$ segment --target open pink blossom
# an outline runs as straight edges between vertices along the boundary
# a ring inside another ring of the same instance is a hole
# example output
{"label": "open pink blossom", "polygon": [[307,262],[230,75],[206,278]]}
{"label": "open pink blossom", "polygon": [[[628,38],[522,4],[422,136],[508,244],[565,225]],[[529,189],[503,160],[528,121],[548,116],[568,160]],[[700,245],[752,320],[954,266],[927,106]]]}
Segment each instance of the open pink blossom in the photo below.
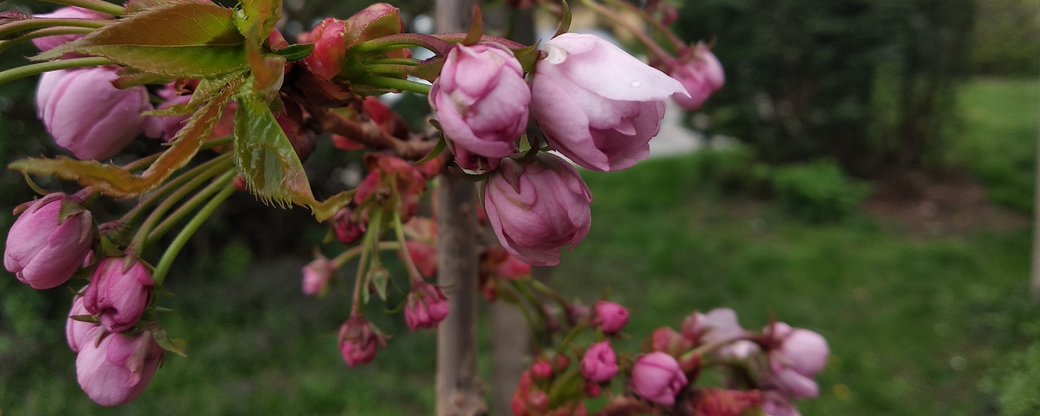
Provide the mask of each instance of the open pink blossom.
{"label": "open pink blossom", "polygon": [[91,282],[84,291],[84,307],[92,314],[96,315],[102,326],[110,332],[123,332],[133,327],[141,318],[150,300],[155,283],[147,266],[139,260],[130,260],[129,266],[125,257],[110,257],[100,261],[94,272]]}
{"label": "open pink blossom", "polygon": [[674,101],[686,110],[697,110],[717,91],[722,88],[725,83],[725,76],[722,65],[707,46],[702,43],[698,43],[690,51],[686,57],[682,57],[671,69],[670,75],[681,83],[689,95],[688,96],[678,95],[673,96]]}
{"label": "open pink blossom", "polygon": [[619,371],[616,354],[608,341],[604,341],[591,345],[583,356],[581,362],[581,371],[584,378],[589,381],[595,383],[604,383],[616,376]]}
{"label": "open pink blossom", "polygon": [[499,241],[508,252],[526,263],[536,266],[553,266],[559,263],[560,249],[566,246],[574,247],[584,239],[591,225],[591,194],[575,169],[556,156],[542,152],[526,165],[509,158],[502,160],[499,170],[487,183],[484,194],[484,203],[488,219]]}
{"label": "open pink blossom", "polygon": [[497,166],[499,160],[516,152],[517,142],[527,125],[530,92],[520,64],[510,51],[493,46],[483,45],[465,46],[459,45],[449,52],[439,76],[433,85],[429,97],[429,101],[446,136],[456,150],[485,157],[490,168]]}
{"label": "open pink blossom", "polygon": [[[47,289],[59,286],[68,281],[76,271],[80,269],[94,242],[95,230],[91,213],[80,206],[80,201],[74,197],[59,193],[53,193],[31,203],[20,215],[8,233],[4,255],[4,268],[14,274],[19,281],[36,289]],[[62,218],[63,206],[67,216]]]}
{"label": "open pink blossom", "polygon": [[118,78],[117,70],[110,67],[99,67],[86,69],[47,72],[41,76],[36,96],[38,114],[57,145],[69,151],[77,158],[97,160],[115,156],[141,133],[145,122],[142,112],[153,110],[145,87],[116,88],[111,82]]}
{"label": "open pink blossom", "polygon": [[[107,334],[99,342],[95,339],[82,344],[76,360],[76,371],[79,384],[89,398],[101,406],[115,406],[125,404],[134,400],[144,391],[158,367],[164,351],[154,340],[151,332],[145,331],[137,335]],[[102,331],[95,331],[100,336]]]}
{"label": "open pink blossom", "polygon": [[674,405],[676,397],[688,384],[688,380],[675,359],[671,356],[662,352],[653,352],[638,359],[633,367],[631,382],[634,393],[639,396],[653,403],[668,406]]}
{"label": "open pink blossom", "polygon": [[550,40],[545,47],[546,57],[537,63],[532,84],[531,112],[545,134],[550,146],[585,168],[600,171],[613,171],[626,169],[649,156],[649,140],[658,134],[665,107],[664,100],[675,95],[687,95],[686,91],[678,81],[636,59],[613,44],[591,35],[566,33]]}

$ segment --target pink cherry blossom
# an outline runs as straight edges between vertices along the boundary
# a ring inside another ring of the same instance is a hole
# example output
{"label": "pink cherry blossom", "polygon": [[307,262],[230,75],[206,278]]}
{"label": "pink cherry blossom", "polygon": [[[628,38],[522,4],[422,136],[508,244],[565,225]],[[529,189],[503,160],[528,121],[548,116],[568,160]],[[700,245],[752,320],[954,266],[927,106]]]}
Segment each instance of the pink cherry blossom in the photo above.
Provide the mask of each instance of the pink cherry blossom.
{"label": "pink cherry blossom", "polygon": [[[47,289],[60,286],[70,279],[75,272],[81,268],[94,242],[95,229],[90,211],[83,210],[78,199],[61,193],[52,193],[43,198],[33,202],[22,212],[9,231],[4,254],[4,268],[14,274],[19,281],[36,289]],[[63,206],[69,215],[62,219]]]}

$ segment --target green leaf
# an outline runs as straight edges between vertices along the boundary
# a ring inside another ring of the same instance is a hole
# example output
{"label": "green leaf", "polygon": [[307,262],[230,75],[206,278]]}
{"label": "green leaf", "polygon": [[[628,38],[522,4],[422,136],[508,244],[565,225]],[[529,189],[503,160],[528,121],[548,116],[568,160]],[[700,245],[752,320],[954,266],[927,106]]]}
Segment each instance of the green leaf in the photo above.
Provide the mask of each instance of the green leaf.
{"label": "green leaf", "polygon": [[244,44],[245,38],[239,33],[234,23],[231,10],[213,4],[192,2],[171,4],[161,7],[144,10],[117,21],[79,40],[37,55],[34,60],[56,59],[69,52],[106,57],[126,66],[145,72],[161,75],[190,78],[209,77],[229,73],[243,68],[247,65]]}
{"label": "green leaf", "polygon": [[212,81],[206,80],[202,82],[189,103],[200,103],[198,108],[184,126],[172,140],[173,144],[142,174],[136,175],[124,168],[94,161],[80,161],[61,156],[55,159],[33,158],[19,160],[10,164],[7,168],[28,174],[47,175],[55,175],[61,178],[76,181],[82,186],[93,186],[96,191],[115,197],[129,197],[138,195],[159,185],[174,172],[189,163],[209,138],[214,126],[221,116],[224,105],[245,81],[241,76],[234,76],[222,80]]}
{"label": "green leaf", "polygon": [[309,205],[315,201],[304,169],[288,138],[279,125],[267,102],[252,88],[252,83],[247,83],[241,90],[237,97],[238,106],[235,117],[234,138],[234,153],[236,164],[249,186],[250,191],[265,203],[274,204],[285,207],[292,204]]}
{"label": "green leaf", "polygon": [[262,42],[274,28],[276,24],[282,17],[282,0],[241,0],[241,15],[236,16],[236,25],[242,35],[248,38],[250,37],[250,31],[256,28],[258,33]]}
{"label": "green leaf", "polygon": [[387,269],[377,262],[368,270],[368,282],[375,290],[381,300],[386,301],[387,297],[387,291],[390,280],[390,274]]}
{"label": "green leaf", "polygon": [[314,48],[314,44],[298,44],[294,45],[291,45],[285,48],[273,52],[276,54],[282,56],[289,61],[299,61],[304,59],[311,54]]}
{"label": "green leaf", "polygon": [[152,330],[153,337],[157,344],[165,350],[173,353],[187,359],[186,348],[186,341],[182,339],[171,339],[165,330],[159,329]]}

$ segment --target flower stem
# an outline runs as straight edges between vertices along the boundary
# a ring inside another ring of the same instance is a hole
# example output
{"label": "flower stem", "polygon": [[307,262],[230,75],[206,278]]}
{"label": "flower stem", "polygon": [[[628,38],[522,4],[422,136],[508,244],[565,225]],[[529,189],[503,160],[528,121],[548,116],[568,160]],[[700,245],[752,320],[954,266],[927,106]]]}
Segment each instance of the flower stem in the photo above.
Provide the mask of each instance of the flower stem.
{"label": "flower stem", "polygon": [[235,188],[231,183],[235,173],[233,172],[227,172],[217,181],[225,188],[206,204],[184,227],[171,243],[157,265],[153,275],[153,279],[158,286],[162,284],[175,258],[187,242],[201,226],[225,200],[235,192]]}
{"label": "flower stem", "polygon": [[[342,268],[346,263],[355,257],[359,256],[363,252],[364,245],[359,245],[346,250],[335,257],[331,261],[336,269]],[[381,242],[377,244],[377,249],[381,251],[387,250],[397,250],[399,244],[395,242]]]}
{"label": "flower stem", "polygon": [[28,18],[30,19],[20,20],[0,25],[0,37],[5,37],[11,34],[27,30],[59,26],[70,27],[101,28],[112,22],[109,20],[93,19],[55,18]]}
{"label": "flower stem", "polygon": [[91,33],[94,29],[93,28],[73,27],[48,27],[23,34],[13,39],[0,41],[0,52],[4,51],[12,47],[29,41],[33,39],[50,36],[63,35],[83,35]]}
{"label": "flower stem", "polygon": [[421,47],[429,50],[438,55],[446,55],[453,45],[434,36],[411,33],[401,33],[382,37],[363,42],[350,48],[350,53],[367,53],[414,47]]}
{"label": "flower stem", "polygon": [[623,19],[614,12],[608,9],[594,0],[582,0],[582,3],[597,13],[607,18],[620,27],[624,28],[628,31],[647,48],[648,52],[655,57],[664,61],[673,59],[671,55],[660,46],[643,31],[633,26],[627,21]]}
{"label": "flower stem", "polygon": [[116,16],[124,16],[124,8],[119,5],[100,0],[41,0],[50,3],[72,6],[95,11],[106,14]]}
{"label": "flower stem", "polygon": [[375,74],[392,75],[402,76],[411,73],[415,66],[411,65],[395,64],[385,64],[381,63],[379,64],[371,64],[364,66],[369,73]]}
{"label": "flower stem", "polygon": [[399,211],[395,209],[393,217],[393,226],[396,237],[398,241],[398,249],[399,255],[402,259],[410,276],[409,283],[423,282],[423,277],[414,262],[408,250]]}
{"label": "flower stem", "polygon": [[377,209],[372,212],[369,223],[369,227],[366,231],[361,247],[361,251],[356,278],[351,309],[351,316],[360,315],[362,301],[361,296],[363,288],[367,286],[367,265],[372,247],[377,246],[379,235],[381,232],[382,210]]}
{"label": "flower stem", "polygon": [[670,30],[662,24],[659,20],[655,19],[644,10],[623,0],[605,0],[608,2],[616,6],[623,7],[631,11],[640,15],[643,19],[651,24],[655,29],[663,34],[672,45],[676,51],[681,51],[687,48],[687,44],[683,41]]}
{"label": "flower stem", "polygon": [[149,232],[145,245],[152,245],[182,219],[190,213],[194,211],[204,202],[220,191],[224,185],[220,180],[211,183],[196,194],[186,202],[176,209],[173,213],[169,215]]}
{"label": "flower stem", "polygon": [[66,59],[25,65],[13,68],[0,72],[0,84],[35,75],[45,72],[68,69],[101,66],[115,64],[110,59],[101,57],[88,57],[82,58]]}
{"label": "flower stem", "polygon": [[361,79],[359,83],[368,85],[379,88],[383,88],[402,91],[407,91],[423,95],[428,95],[432,86],[404,79],[376,76],[369,76]]}

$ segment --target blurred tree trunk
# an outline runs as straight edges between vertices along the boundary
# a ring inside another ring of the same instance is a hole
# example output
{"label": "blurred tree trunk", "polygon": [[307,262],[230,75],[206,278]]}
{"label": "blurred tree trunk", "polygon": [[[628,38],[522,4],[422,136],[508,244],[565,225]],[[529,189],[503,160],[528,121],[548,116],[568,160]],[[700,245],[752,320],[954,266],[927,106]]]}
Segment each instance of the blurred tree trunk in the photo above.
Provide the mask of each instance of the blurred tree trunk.
{"label": "blurred tree trunk", "polygon": [[[522,314],[517,306],[502,302],[493,302],[489,309],[490,316],[492,352],[492,399],[491,415],[507,415],[512,413],[511,400],[522,373],[526,368],[531,343],[529,330]],[[531,44],[535,41],[533,10],[513,10],[506,7],[505,12],[511,14],[512,39],[525,44]],[[497,240],[492,236],[491,241]],[[538,274],[539,269],[534,273]]]}
{"label": "blurred tree trunk", "polygon": [[[438,218],[438,283],[447,290],[452,311],[438,328],[436,391],[437,395],[436,414],[440,416],[462,416],[481,415],[486,413],[486,407],[480,391],[476,368],[477,349],[476,334],[477,278],[478,267],[477,246],[477,228],[474,214],[477,207],[475,184],[471,181],[453,176],[445,172],[440,175],[435,197],[440,208]],[[466,32],[474,0],[436,0],[435,13],[436,28],[439,33]]]}

